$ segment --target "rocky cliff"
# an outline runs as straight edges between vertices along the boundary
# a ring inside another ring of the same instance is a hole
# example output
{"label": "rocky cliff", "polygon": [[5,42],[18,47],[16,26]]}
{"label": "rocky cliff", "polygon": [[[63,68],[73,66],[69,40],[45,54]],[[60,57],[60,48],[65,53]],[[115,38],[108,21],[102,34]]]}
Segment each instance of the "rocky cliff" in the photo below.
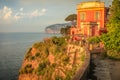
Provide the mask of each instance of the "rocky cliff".
{"label": "rocky cliff", "polygon": [[71,80],[71,79],[78,69],[82,65],[86,55],[85,52],[85,50],[81,47],[78,45],[80,44],[79,42],[75,42],[75,43],[68,40],[64,37],[59,37],[61,38],[55,37],[51,37],[53,38],[44,39],[44,41],[42,42],[38,42],[33,45],[27,52],[24,59],[23,63],[20,70],[19,71],[19,80]]}

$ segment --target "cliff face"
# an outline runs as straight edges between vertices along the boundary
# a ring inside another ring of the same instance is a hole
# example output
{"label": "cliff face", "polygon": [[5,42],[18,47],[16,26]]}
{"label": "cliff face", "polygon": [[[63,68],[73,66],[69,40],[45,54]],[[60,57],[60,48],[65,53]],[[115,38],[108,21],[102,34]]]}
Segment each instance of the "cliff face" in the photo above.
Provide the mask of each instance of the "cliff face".
{"label": "cliff face", "polygon": [[65,28],[67,26],[71,26],[71,23],[63,23],[61,24],[54,24],[46,27],[45,30],[46,33],[60,33],[61,28]]}
{"label": "cliff face", "polygon": [[74,44],[69,41],[68,41],[63,37],[59,38],[55,37],[53,37],[49,39],[46,39],[42,42],[35,43],[27,52],[24,59],[23,63],[20,70],[19,71],[19,80],[70,80],[75,73],[78,68],[80,68],[80,66],[83,62],[85,57],[85,52],[83,48],[79,46],[79,43],[77,43],[77,45]]}

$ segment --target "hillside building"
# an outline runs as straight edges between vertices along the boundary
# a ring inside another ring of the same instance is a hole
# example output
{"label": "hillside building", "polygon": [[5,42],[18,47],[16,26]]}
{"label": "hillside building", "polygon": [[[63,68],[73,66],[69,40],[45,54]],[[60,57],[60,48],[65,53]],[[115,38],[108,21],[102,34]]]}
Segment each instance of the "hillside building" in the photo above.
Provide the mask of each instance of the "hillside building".
{"label": "hillside building", "polygon": [[77,5],[77,25],[70,28],[70,34],[73,35],[82,35],[86,37],[97,36],[99,36],[101,33],[106,32],[107,32],[106,27],[105,25],[108,20],[108,14],[109,8],[107,7],[105,7],[105,3],[103,2],[97,1],[99,0],[95,1],[91,0],[93,1],[82,2]]}

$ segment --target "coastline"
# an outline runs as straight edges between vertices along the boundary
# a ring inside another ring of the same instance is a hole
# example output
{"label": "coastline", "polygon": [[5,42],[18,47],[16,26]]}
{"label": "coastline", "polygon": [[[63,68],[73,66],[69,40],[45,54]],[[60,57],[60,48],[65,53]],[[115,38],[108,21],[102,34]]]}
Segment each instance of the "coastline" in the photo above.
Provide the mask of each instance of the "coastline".
{"label": "coastline", "polygon": [[[52,40],[48,38],[48,39],[44,39],[44,41],[43,42],[38,42],[38,43],[36,43],[32,46],[32,48],[27,52],[26,56],[28,56],[28,53],[30,55],[32,54],[32,56],[35,56],[35,57],[31,57],[29,58],[28,57],[24,59],[22,66],[22,65],[20,70],[19,80],[22,80],[27,78],[28,80],[30,79],[33,78],[34,80],[37,80],[39,77],[41,80],[45,80],[46,77],[45,77],[45,73],[47,77],[49,75],[49,72],[46,73],[46,71],[48,69],[49,71],[50,67],[52,68],[52,65],[56,65],[56,67],[54,66],[53,71],[50,72],[50,74],[53,74],[51,76],[54,76],[54,77],[51,77],[49,76],[48,78],[53,80],[57,78],[60,78],[60,79],[67,79],[70,80],[76,72],[78,70],[78,68],[80,68],[80,63],[82,65],[85,59],[84,58],[87,56],[85,55],[85,50],[83,49],[83,47],[78,46],[78,41],[76,46],[75,45],[74,46],[72,41],[72,45],[70,43],[68,43],[69,41],[67,41],[67,43],[66,43],[66,39],[63,38],[61,37],[61,38],[60,37],[58,38],[58,37],[54,37]],[[43,64],[46,65],[46,66],[44,66],[44,68],[40,68],[40,70],[41,70],[39,75],[38,75],[38,71],[35,70],[39,69],[39,66]],[[41,49],[42,47],[40,47],[40,45],[44,45],[43,47],[45,47],[45,46],[49,46],[49,48],[48,47]],[[55,74],[57,73],[58,74],[58,72],[60,71],[60,74],[58,76],[57,75],[56,76],[54,75]],[[46,53],[44,53],[44,49],[46,50],[47,49],[47,55],[46,55]],[[27,69],[27,72],[26,71],[23,71],[23,69]],[[41,74],[41,71],[43,71],[44,70],[45,72]],[[39,52],[39,50],[38,49],[41,49],[40,51],[42,50],[42,52]],[[57,50],[57,53],[54,53],[54,51],[56,51]],[[61,46],[61,48],[57,48],[57,47]],[[44,60],[46,61],[47,60],[47,63],[46,62],[44,63]],[[76,71],[72,71],[72,69]],[[42,57],[38,56],[41,55]],[[71,73],[71,74],[68,74],[68,73]],[[52,43],[51,41],[53,41]],[[46,45],[44,45],[45,43]],[[61,50],[63,51],[61,52]],[[78,51],[80,51],[79,53]],[[58,57],[60,58],[58,59]],[[68,61],[66,62],[66,60]],[[25,66],[26,68],[24,68]],[[63,69],[63,71],[61,71]],[[71,71],[73,72],[71,73]],[[42,76],[44,74],[44,76]],[[66,44],[68,44],[66,45]],[[37,48],[39,48],[37,49]],[[51,52],[51,51],[53,51]],[[45,56],[47,56],[45,57]],[[83,57],[83,56],[85,56]],[[61,59],[59,60],[59,59]],[[39,62],[39,61],[41,61]],[[48,64],[48,63],[50,63]],[[59,64],[59,63],[61,63]],[[37,65],[35,66],[35,65]],[[65,66],[65,65],[67,65]],[[47,67],[47,66],[49,66]],[[64,41],[65,41],[65,42]],[[62,43],[61,42],[62,42]],[[47,44],[46,43],[47,43]],[[63,49],[63,50],[62,49]],[[60,50],[60,51],[59,50]],[[59,52],[58,51],[59,51]],[[42,52],[43,52],[43,53]],[[78,65],[79,64],[79,65]],[[64,66],[63,66],[64,65]],[[26,66],[27,66],[27,67]],[[74,69],[73,68],[74,68]],[[65,71],[65,72],[64,72]],[[52,73],[51,73],[52,72]]]}

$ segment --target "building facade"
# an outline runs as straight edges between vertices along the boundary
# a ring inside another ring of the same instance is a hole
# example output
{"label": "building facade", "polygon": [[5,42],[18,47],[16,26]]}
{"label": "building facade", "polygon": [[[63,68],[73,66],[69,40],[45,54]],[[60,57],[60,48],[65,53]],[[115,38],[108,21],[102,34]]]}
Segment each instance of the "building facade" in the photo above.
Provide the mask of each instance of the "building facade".
{"label": "building facade", "polygon": [[108,17],[107,19],[108,13],[109,8],[105,7],[105,3],[104,2],[96,1],[89,1],[87,2],[81,2],[81,3],[77,5],[77,23],[76,27],[72,27],[70,31],[70,34],[73,35],[77,34],[81,34],[88,37],[95,36],[99,36],[102,32],[106,32],[106,28],[105,24],[106,24]]}

